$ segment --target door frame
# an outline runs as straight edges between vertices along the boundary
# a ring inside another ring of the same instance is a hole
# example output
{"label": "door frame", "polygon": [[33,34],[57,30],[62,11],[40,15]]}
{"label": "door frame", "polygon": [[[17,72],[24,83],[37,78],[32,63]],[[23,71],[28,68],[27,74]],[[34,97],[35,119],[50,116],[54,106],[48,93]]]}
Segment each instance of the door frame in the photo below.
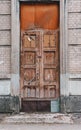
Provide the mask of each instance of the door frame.
{"label": "door frame", "polygon": [[[11,95],[14,96],[18,96],[20,100],[21,103],[20,92],[20,2],[26,2],[31,1],[35,2],[40,1],[38,0],[11,0]],[[67,55],[67,0],[47,0],[48,3],[48,1],[52,2],[56,1],[60,2],[60,50],[59,48],[60,54],[60,97],[68,95],[68,82],[67,84],[68,79],[66,78],[68,78],[67,73],[67,58],[68,60]],[[44,2],[44,0],[40,0],[42,2]]]}

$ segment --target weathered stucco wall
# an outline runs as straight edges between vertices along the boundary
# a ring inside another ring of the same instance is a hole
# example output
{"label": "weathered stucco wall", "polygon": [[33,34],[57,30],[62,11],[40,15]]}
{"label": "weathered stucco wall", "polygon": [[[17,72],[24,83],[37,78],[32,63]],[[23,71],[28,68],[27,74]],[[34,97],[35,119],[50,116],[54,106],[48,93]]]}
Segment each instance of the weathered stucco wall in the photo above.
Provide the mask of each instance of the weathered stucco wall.
{"label": "weathered stucco wall", "polygon": [[11,66],[10,65],[12,64],[10,63],[11,61],[10,57],[11,53],[10,54],[11,50],[11,4],[10,0],[0,0],[0,95],[9,95],[10,93],[10,74],[11,68],[10,70]]}
{"label": "weathered stucco wall", "polygon": [[[61,97],[61,110],[66,112],[81,112],[81,0],[67,0],[67,29],[66,28],[67,32],[67,60],[66,59],[67,63],[67,72],[66,74],[68,78],[67,79],[67,86],[66,84],[67,88],[66,95]],[[76,103],[76,107],[75,105]]]}
{"label": "weathered stucco wall", "polygon": [[68,12],[68,17],[67,15],[68,19],[68,65],[69,81],[68,87],[69,89],[69,95],[81,95],[81,0],[67,0],[68,2],[67,8]]}

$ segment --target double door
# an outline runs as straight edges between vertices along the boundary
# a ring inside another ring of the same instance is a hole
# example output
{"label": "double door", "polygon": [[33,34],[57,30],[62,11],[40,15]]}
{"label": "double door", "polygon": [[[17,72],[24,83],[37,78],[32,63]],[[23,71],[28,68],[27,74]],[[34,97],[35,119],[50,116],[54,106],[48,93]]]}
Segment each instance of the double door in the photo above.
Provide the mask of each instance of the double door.
{"label": "double door", "polygon": [[29,4],[29,5],[25,3],[26,4],[21,3],[21,49],[20,77],[21,78],[20,82],[21,86],[21,91],[22,107],[23,111],[28,111],[31,109],[38,111],[38,109],[46,111],[47,108],[47,111],[50,111],[50,106],[51,102],[58,99],[59,97],[59,5],[56,1],[54,4]]}
{"label": "double door", "polygon": [[21,53],[21,82],[22,96],[23,98],[32,99],[43,99],[58,98],[59,96],[59,64],[58,47],[58,31],[47,31],[39,29],[35,29],[33,30],[29,30],[24,33],[23,34],[22,38]]}

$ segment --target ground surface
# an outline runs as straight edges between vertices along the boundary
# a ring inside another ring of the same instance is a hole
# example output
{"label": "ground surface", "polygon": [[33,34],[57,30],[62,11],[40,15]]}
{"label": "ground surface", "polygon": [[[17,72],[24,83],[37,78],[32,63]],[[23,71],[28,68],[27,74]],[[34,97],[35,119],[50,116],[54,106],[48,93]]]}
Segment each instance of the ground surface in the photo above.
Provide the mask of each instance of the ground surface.
{"label": "ground surface", "polygon": [[7,124],[0,124],[0,130],[81,130],[81,124],[72,124],[74,125],[66,124],[24,124],[16,125],[18,124],[15,125],[11,124],[13,125]]}
{"label": "ground surface", "polygon": [[16,115],[18,114],[14,115],[6,114],[0,114],[0,130],[81,130],[81,113],[75,114],[58,114],[60,113],[54,114],[37,114],[33,113],[35,114],[19,113],[21,114]]}
{"label": "ground surface", "polygon": [[68,114],[56,113],[19,113],[21,114],[8,115],[2,116],[0,119],[1,119],[1,123],[5,123],[9,124],[7,123],[12,124],[10,123],[15,124],[30,124],[28,123],[32,124],[30,123],[35,124],[39,124],[37,123],[41,124],[39,123],[43,124],[41,123],[46,124],[55,124],[53,123],[62,124],[60,123],[64,124],[67,123],[68,124],[72,124],[73,123],[72,114]]}

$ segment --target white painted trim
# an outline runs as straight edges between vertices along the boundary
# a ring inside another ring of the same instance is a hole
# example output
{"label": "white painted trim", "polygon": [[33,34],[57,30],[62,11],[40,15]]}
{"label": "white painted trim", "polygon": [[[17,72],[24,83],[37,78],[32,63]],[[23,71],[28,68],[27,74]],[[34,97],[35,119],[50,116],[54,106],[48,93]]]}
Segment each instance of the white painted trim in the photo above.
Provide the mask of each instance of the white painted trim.
{"label": "white painted trim", "polygon": [[67,81],[68,83],[67,69],[67,35],[66,37],[67,33],[67,6],[66,8],[67,4],[67,0],[60,0],[60,96],[64,96],[68,95],[68,85]]}
{"label": "white painted trim", "polygon": [[20,76],[20,67],[19,69],[20,63],[20,23],[19,12],[20,14],[19,7],[19,0],[11,0],[11,94],[15,96],[18,95],[19,97],[20,91],[20,84],[19,80]]}
{"label": "white painted trim", "polygon": [[68,59],[69,59],[68,55],[69,57],[68,52],[68,0],[66,0],[65,7],[65,12],[64,10],[65,14],[65,20],[64,18],[65,22],[64,21],[65,25],[65,41],[64,39],[65,43],[65,57],[66,55],[65,59],[66,65],[65,64],[66,68],[66,85],[65,92],[65,96],[69,96],[69,76],[68,72],[69,74],[68,65]]}

